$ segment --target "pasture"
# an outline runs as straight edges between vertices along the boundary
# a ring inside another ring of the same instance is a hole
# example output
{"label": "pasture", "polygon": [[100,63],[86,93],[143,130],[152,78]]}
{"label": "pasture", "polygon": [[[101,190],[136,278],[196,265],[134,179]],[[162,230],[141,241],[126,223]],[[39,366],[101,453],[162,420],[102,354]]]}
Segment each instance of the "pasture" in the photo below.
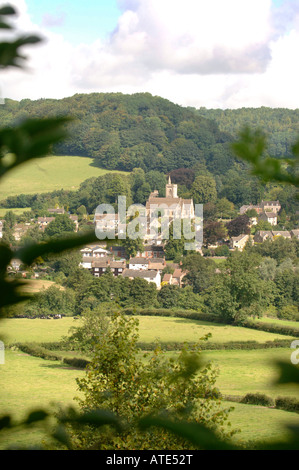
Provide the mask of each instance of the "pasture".
{"label": "pasture", "polygon": [[[75,405],[74,397],[78,395],[76,383],[76,378],[84,376],[84,371],[70,367],[57,361],[51,361],[27,355],[17,349],[8,347],[17,342],[45,342],[59,341],[68,334],[70,327],[80,325],[80,321],[69,317],[58,320],[5,319],[0,325],[0,334],[5,336],[5,364],[0,366],[0,373],[2,388],[0,415],[6,412],[12,412],[17,420],[24,417],[26,413],[37,406],[48,407],[54,403],[64,407],[70,404]],[[202,351],[203,361],[211,361],[219,371],[216,385],[224,396],[242,397],[247,393],[262,393],[273,398],[280,396],[296,396],[297,390],[290,385],[280,386],[274,385],[277,375],[276,360],[289,360],[291,351],[288,347],[272,349],[238,350],[224,350]],[[221,343],[235,341],[246,341],[250,339],[261,343],[283,336],[254,330],[170,317],[153,317],[139,316],[140,341],[149,343],[157,340],[164,341],[188,341],[192,342],[210,332],[212,333],[212,341]],[[233,429],[241,428],[242,431],[235,436],[236,442],[253,441],[257,439],[269,440],[287,437],[286,423],[299,425],[299,414],[264,407],[224,401],[223,407],[234,406],[234,411],[229,414]],[[30,436],[21,430],[16,436],[8,434],[5,440],[0,441],[0,449],[12,444],[25,445],[37,443],[45,437],[45,432],[41,429],[33,432]],[[166,355],[176,355],[176,351],[167,351]],[[65,350],[64,355],[71,354]]]}
{"label": "pasture", "polygon": [[111,171],[99,168],[92,165],[93,159],[87,157],[71,156],[49,156],[44,158],[31,160],[10,171],[7,176],[3,177],[0,190],[0,201],[10,196],[22,194],[28,194],[43,193],[61,189],[68,190],[76,190],[84,180],[93,177],[98,177]]}

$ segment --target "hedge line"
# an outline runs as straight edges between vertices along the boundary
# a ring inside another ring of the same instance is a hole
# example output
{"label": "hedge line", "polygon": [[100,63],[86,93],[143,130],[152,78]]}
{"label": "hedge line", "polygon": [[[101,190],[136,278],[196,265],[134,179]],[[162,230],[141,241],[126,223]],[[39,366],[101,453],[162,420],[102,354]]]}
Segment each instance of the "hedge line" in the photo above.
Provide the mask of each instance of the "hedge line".
{"label": "hedge line", "polygon": [[295,328],[289,327],[285,325],[269,324],[261,322],[255,322],[248,320],[242,323],[243,328],[244,327],[259,330],[261,331],[274,333],[291,336],[298,337],[299,337],[299,328]]}
{"label": "hedge line", "polygon": [[[259,343],[256,341],[247,341],[243,342],[239,341],[234,341],[223,343],[213,343],[209,341],[205,342],[206,341],[200,342],[200,350],[253,350],[260,349],[283,348],[290,348],[290,340],[275,340],[273,341],[268,341],[264,343]],[[194,347],[198,345],[198,343],[192,343],[188,342],[182,343],[178,342],[156,343],[152,343],[138,342],[137,344],[140,349],[147,351],[153,351],[159,346],[162,350],[167,351],[176,351],[180,350],[185,346]]]}
{"label": "hedge line", "polygon": [[299,413],[299,400],[293,397],[278,397],[274,399],[264,394],[256,393],[249,393],[242,397],[232,397],[223,395],[222,399],[225,399],[229,401],[233,401],[246,404],[256,405],[269,407],[286,411],[294,412]]}
{"label": "hedge line", "polygon": [[86,360],[81,358],[65,358],[62,356],[53,353],[48,349],[42,345],[35,343],[16,343],[12,346],[16,347],[23,352],[32,356],[41,358],[47,360],[60,361],[66,364],[76,368],[85,369],[90,362]]}

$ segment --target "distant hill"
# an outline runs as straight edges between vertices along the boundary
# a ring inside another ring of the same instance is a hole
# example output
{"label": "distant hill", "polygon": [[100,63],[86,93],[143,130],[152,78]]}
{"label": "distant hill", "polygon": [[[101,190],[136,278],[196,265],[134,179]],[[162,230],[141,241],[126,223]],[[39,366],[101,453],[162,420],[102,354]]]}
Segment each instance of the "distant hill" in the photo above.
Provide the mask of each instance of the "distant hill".
{"label": "distant hill", "polygon": [[296,139],[299,137],[299,109],[294,110],[282,108],[276,108],[263,107],[259,108],[243,108],[232,110],[211,109],[201,108],[194,111],[201,116],[215,121],[219,127],[220,131],[230,134],[235,139],[243,126],[248,125],[253,129],[259,128],[267,134],[268,138],[268,153],[277,158],[284,157],[289,157],[291,154],[291,148]]}
{"label": "distant hill", "polygon": [[200,115],[193,110],[179,106],[165,99],[146,93],[127,95],[119,93],[94,93],[92,94],[79,94],[61,100],[47,99],[32,101],[28,99],[20,101],[6,100],[5,105],[0,107],[0,126],[9,126],[29,117],[39,118],[66,115],[72,116],[77,120],[69,126],[70,138],[53,149],[55,155],[71,155],[91,157],[97,166],[110,170],[131,171],[137,167],[146,171],[155,170],[166,173],[179,168],[192,168],[199,163],[205,166],[213,175],[221,175],[233,167],[235,160],[230,151],[231,135],[220,130],[216,122]]}

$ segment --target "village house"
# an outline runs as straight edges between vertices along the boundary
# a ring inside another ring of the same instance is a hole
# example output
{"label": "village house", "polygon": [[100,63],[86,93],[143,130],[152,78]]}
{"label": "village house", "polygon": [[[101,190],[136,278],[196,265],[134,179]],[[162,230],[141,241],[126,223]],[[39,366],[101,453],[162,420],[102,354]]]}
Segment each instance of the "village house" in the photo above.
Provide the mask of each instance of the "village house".
{"label": "village house", "polygon": [[273,238],[275,238],[279,236],[283,237],[284,238],[291,239],[292,237],[291,238],[291,233],[288,231],[272,231]]}
{"label": "village house", "polygon": [[299,229],[295,229],[290,231],[292,238],[296,238],[299,239]]}
{"label": "village house", "polygon": [[102,258],[93,259],[93,260],[91,264],[91,271],[94,277],[99,277],[108,271],[108,269],[110,270],[115,277],[121,275],[126,268],[126,264],[125,260],[119,260],[121,261],[111,259],[111,257],[100,257]]}
{"label": "village house", "polygon": [[159,259],[149,259],[148,269],[151,270],[159,270],[161,274],[164,268],[165,270],[166,264],[165,258],[161,259],[157,258]]}
{"label": "village house", "polygon": [[168,273],[164,274],[164,275],[162,279],[162,286],[167,284],[171,284],[172,279],[172,275],[171,273]]}
{"label": "village house", "polygon": [[273,239],[272,231],[257,231],[257,232],[254,236],[254,243],[262,243],[268,239],[270,240],[274,240]]}
{"label": "village house", "polygon": [[157,289],[160,289],[161,285],[161,275],[159,271],[151,270],[143,270],[129,269],[125,269],[122,274],[123,277],[127,277],[131,279],[140,278],[144,279],[148,282],[152,282],[155,283]]}
{"label": "village house", "polygon": [[132,270],[148,270],[149,268],[149,261],[147,258],[143,257],[133,257],[135,258],[130,258],[129,263],[129,269]]}
{"label": "village house", "polygon": [[242,234],[236,237],[231,237],[230,244],[230,248],[235,250],[236,249],[240,250],[238,251],[243,251],[245,246],[249,239],[249,235],[245,234]]}
{"label": "village house", "polygon": [[37,222],[40,230],[44,231],[48,224],[55,220],[55,217],[38,217],[38,218]]}
{"label": "village house", "polygon": [[64,208],[50,208],[46,210],[48,211],[48,212],[52,214],[64,214],[65,212]]}
{"label": "village house", "polygon": [[14,227],[13,235],[15,240],[19,242],[22,238],[27,232],[30,227],[30,224],[16,224]]}
{"label": "village house", "polygon": [[82,260],[80,264],[83,267],[88,269],[92,269],[92,265],[93,261],[97,260],[97,259],[111,256],[111,252],[105,249],[98,245],[90,245],[92,246],[87,246],[80,250],[80,251],[82,255]]}
{"label": "village house", "polygon": [[74,222],[75,226],[75,232],[78,232],[79,228],[78,216],[76,215],[71,215],[70,213],[69,217],[71,221],[72,220]]}
{"label": "village house", "polygon": [[106,213],[102,214],[96,213],[94,216],[94,222],[96,230],[100,231],[101,232],[113,232],[116,234],[118,231],[118,221],[119,221],[117,213]]}
{"label": "village house", "polygon": [[278,214],[281,208],[279,201],[262,201],[259,205],[259,207],[262,211],[267,212],[273,212],[277,214]]}
{"label": "village house", "polygon": [[241,215],[245,214],[248,210],[253,209],[257,212],[258,216],[264,212],[272,212],[276,214],[278,214],[281,208],[279,201],[260,201],[262,202],[256,205],[250,204],[241,206],[240,211],[239,211]]}
{"label": "village house", "polygon": [[185,277],[186,273],[180,268],[176,268],[178,269],[175,269],[172,275],[171,282],[172,285],[176,285],[180,287],[184,286],[183,285],[183,278]]}
{"label": "village house", "polygon": [[259,220],[263,220],[268,222],[269,223],[273,226],[277,225],[277,213],[273,211],[274,212],[264,212],[259,216]]}
{"label": "village house", "polygon": [[144,257],[152,259],[164,258],[165,256],[164,248],[162,245],[158,245],[154,244],[152,245],[145,245],[144,248],[142,252],[137,252],[138,256]]}

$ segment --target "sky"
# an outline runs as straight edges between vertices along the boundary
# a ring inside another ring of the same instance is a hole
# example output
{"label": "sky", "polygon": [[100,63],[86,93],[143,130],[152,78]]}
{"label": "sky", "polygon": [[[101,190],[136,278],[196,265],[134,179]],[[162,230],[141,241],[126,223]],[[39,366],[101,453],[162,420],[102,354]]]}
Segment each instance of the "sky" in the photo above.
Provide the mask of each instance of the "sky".
{"label": "sky", "polygon": [[[229,109],[246,107],[299,108],[299,64],[298,57],[299,35],[299,0],[84,0],[9,0],[19,14],[13,22],[19,32],[26,34],[37,34],[43,38],[41,45],[29,46],[23,51],[28,57],[26,70],[10,70],[1,72],[0,83],[0,98],[22,99],[59,98],[72,96],[77,93],[108,92],[118,92],[127,93],[148,92],[183,106]],[[0,0],[0,6],[8,3]]]}

